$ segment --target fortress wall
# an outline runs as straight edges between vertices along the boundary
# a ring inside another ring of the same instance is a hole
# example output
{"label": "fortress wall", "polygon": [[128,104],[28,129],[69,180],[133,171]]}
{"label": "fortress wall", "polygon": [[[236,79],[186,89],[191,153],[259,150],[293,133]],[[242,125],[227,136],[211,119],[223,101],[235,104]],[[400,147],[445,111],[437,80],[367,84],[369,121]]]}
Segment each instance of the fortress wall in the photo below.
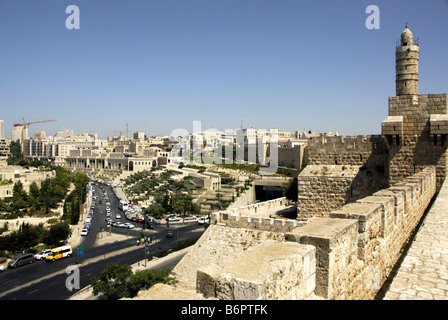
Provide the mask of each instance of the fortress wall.
{"label": "fortress wall", "polygon": [[211,223],[213,224],[226,223],[227,227],[241,228],[245,228],[249,227],[260,230],[271,230],[275,229],[279,232],[285,232],[300,225],[300,221],[292,220],[275,219],[265,216],[261,217],[261,214],[265,213],[265,215],[271,211],[275,212],[284,208],[289,205],[289,201],[284,197],[275,199],[226,210],[215,212],[211,214]]}
{"label": "fortress wall", "polygon": [[380,156],[385,154],[387,150],[387,146],[382,136],[380,135],[373,135],[365,136],[361,135],[357,136],[329,136],[323,135],[318,137],[310,139],[308,143],[308,147],[307,160],[308,164],[317,165],[353,165],[362,166],[367,164],[370,158],[374,155]]}
{"label": "fortress wall", "polygon": [[330,211],[347,203],[353,195],[353,189],[351,187],[359,171],[359,166],[313,165],[308,165],[300,174],[298,178],[298,220],[305,220],[311,217],[326,217]]}
{"label": "fortress wall", "polygon": [[[333,210],[325,217],[312,217],[305,222],[249,217],[236,213],[229,215],[215,213],[213,221],[227,224],[227,228],[244,228],[284,234],[286,241],[314,247],[316,251],[315,294],[326,299],[373,299],[400,256],[402,248],[420,220],[436,191],[436,167],[429,167],[422,171],[389,188],[378,191],[371,195]],[[207,274],[217,274],[220,272],[209,270]],[[299,278],[305,281],[302,275],[298,274]]]}
{"label": "fortress wall", "polygon": [[316,288],[315,293],[326,299],[373,299],[400,256],[401,249],[415,228],[436,192],[436,173],[434,167],[430,167],[406,179],[401,183],[389,188],[377,192],[372,195],[341,207],[332,211],[328,217],[317,217],[309,219],[301,228],[297,228],[286,234],[286,240],[316,246]]}
{"label": "fortress wall", "polygon": [[[283,220],[244,215],[255,210],[249,206],[228,212],[216,212],[212,214],[212,223],[195,245],[173,270],[179,281],[178,288],[174,290],[158,286],[159,294],[191,291],[193,296],[201,296],[205,299],[270,299],[274,300],[289,299],[349,299],[364,300],[373,299],[398,259],[402,248],[420,220],[436,191],[436,167],[429,167],[398,184],[331,211],[328,217],[313,217],[304,222],[292,220]],[[261,207],[272,208],[286,199],[281,198],[269,203],[259,204],[258,215]],[[148,293],[140,295],[142,299],[149,294],[154,298],[155,291],[150,289]]]}
{"label": "fortress wall", "polygon": [[309,140],[308,155],[308,164],[298,176],[298,196],[299,200],[298,213],[298,219],[305,220],[314,216],[328,217],[329,213],[336,208],[370,195],[389,186],[388,149],[386,142],[382,136],[378,135],[349,137],[324,135]]}
{"label": "fortress wall", "polygon": [[345,165],[309,165],[300,172],[298,180],[298,219],[303,220],[316,216],[327,217],[331,211],[346,204],[370,195],[375,192],[380,190],[387,186],[383,175],[365,166]]}
{"label": "fortress wall", "polygon": [[[389,116],[403,116],[403,131],[401,135],[399,144],[388,141],[390,161],[389,167],[390,185],[400,182],[404,178],[412,175],[429,165],[434,165],[437,169],[437,186],[440,187],[444,180],[447,173],[447,164],[446,149],[448,145],[448,140],[445,134],[439,134],[435,137],[431,135],[430,124],[430,115],[443,115],[448,114],[448,94],[425,94],[427,95],[409,96],[401,96],[389,97]],[[445,128],[439,132],[446,132]],[[435,138],[438,140],[435,145]]]}

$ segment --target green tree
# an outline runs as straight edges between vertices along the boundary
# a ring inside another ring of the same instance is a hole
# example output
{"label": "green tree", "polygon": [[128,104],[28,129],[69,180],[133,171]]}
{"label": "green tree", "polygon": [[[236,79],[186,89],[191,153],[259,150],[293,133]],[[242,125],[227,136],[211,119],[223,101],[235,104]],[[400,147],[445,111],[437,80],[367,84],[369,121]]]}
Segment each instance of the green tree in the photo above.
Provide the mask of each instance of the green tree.
{"label": "green tree", "polygon": [[123,298],[131,298],[137,295],[138,291],[148,289],[157,283],[172,284],[178,283],[177,281],[173,276],[170,268],[162,269],[145,270],[139,271],[133,274],[131,267],[127,265],[120,265],[115,262],[104,269],[101,274],[99,279],[95,278],[95,277],[90,280],[91,285],[95,296],[99,295],[99,300],[117,300]]}
{"label": "green tree", "polygon": [[128,265],[121,265],[114,263],[107,267],[102,271],[99,279],[93,277],[90,281],[93,291],[93,295],[98,296],[96,295],[101,294],[98,299],[105,300],[118,300],[125,297],[129,297],[129,292],[127,283],[129,279],[132,274],[132,268]]}
{"label": "green tree", "polygon": [[45,244],[57,246],[58,245],[63,241],[67,239],[70,234],[70,228],[68,223],[64,222],[60,222],[50,227],[50,229],[45,232],[42,240]]}
{"label": "green tree", "polygon": [[23,183],[19,180],[14,184],[13,188],[12,205],[13,210],[15,211],[25,209],[27,206],[27,194],[23,187]]}
{"label": "green tree", "polygon": [[170,285],[177,283],[177,281],[172,275],[170,267],[163,269],[151,269],[139,271],[132,275],[128,283],[128,290],[130,297],[136,296],[140,290],[146,290],[153,286],[155,283],[172,284]]}
{"label": "green tree", "polygon": [[22,223],[17,231],[16,229],[8,235],[0,237],[0,250],[7,250],[11,252],[19,252],[30,248],[40,243],[44,232],[43,224],[36,225],[31,225],[27,223]]}
{"label": "green tree", "polygon": [[32,211],[36,211],[39,209],[39,205],[40,191],[38,186],[36,182],[32,182],[29,188],[28,202],[28,206],[29,206],[34,210]]}
{"label": "green tree", "polygon": [[157,203],[153,203],[144,209],[144,214],[146,214],[155,217],[159,217],[165,214],[165,210],[163,206],[161,204]]}
{"label": "green tree", "polygon": [[17,141],[11,141],[9,148],[10,148],[10,154],[11,154],[7,159],[7,163],[8,165],[12,165],[19,164],[23,159],[22,152],[22,148],[20,143],[18,139]]}

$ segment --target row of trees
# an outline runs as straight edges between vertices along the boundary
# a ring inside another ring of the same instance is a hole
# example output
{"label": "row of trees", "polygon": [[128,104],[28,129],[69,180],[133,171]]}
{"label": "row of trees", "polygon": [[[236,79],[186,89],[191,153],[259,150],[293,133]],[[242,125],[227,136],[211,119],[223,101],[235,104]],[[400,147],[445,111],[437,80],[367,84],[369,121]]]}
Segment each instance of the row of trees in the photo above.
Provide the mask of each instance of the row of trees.
{"label": "row of trees", "polygon": [[[85,202],[86,198],[86,186],[90,179],[85,174],[79,173],[72,173],[65,169],[60,167],[49,168],[57,173],[54,178],[48,178],[42,181],[40,185],[34,182],[30,185],[29,192],[26,192],[22,183],[20,180],[14,184],[12,197],[3,199],[0,199],[0,211],[8,213],[5,217],[10,218],[26,215],[36,215],[45,216],[53,209],[57,208],[58,204],[65,199],[63,220],[53,225],[49,228],[45,228],[42,223],[36,226],[27,224],[23,224],[17,229],[5,236],[0,236],[0,251],[7,251],[12,254],[29,249],[42,243],[48,246],[54,246],[67,239],[70,234],[70,229],[69,224],[76,224],[79,220],[81,204]],[[4,231],[8,230],[8,220],[6,220],[1,230]],[[73,190],[66,196],[69,190],[73,186]]]}
{"label": "row of trees", "polygon": [[29,192],[26,192],[22,183],[20,180],[14,184],[12,197],[3,199],[0,199],[0,211],[9,213],[17,216],[37,214],[48,214],[53,209],[57,208],[57,204],[63,201],[72,183],[75,185],[75,191],[83,196],[77,200],[85,201],[86,194],[81,192],[89,181],[89,179],[85,174],[79,173],[72,173],[61,167],[51,168],[57,172],[55,178],[48,178],[42,181],[39,187],[36,182],[30,183]]}
{"label": "row of trees", "polygon": [[143,212],[148,215],[155,217],[159,217],[165,214],[174,213],[178,213],[182,212],[184,215],[186,211],[190,214],[200,214],[201,210],[200,206],[194,203],[191,195],[180,192],[174,192],[170,191],[168,186],[164,185],[159,188],[154,194],[154,202],[146,208],[145,208]]}
{"label": "row of trees", "polygon": [[27,223],[22,223],[17,230],[12,231],[10,234],[0,237],[0,252],[7,251],[12,254],[26,250],[28,251],[29,249],[42,243],[48,246],[57,246],[60,242],[66,240],[70,233],[70,229],[68,223],[64,222],[60,222],[53,225],[49,228],[45,228],[43,224],[35,225],[31,225]]}

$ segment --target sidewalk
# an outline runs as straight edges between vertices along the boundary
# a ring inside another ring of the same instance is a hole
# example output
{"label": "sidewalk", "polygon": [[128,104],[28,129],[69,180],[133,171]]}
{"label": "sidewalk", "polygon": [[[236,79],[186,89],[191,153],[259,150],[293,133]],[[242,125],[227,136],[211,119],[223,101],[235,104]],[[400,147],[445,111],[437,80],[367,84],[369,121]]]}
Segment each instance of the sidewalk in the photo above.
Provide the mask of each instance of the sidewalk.
{"label": "sidewalk", "polygon": [[445,181],[437,197],[424,220],[422,225],[416,236],[392,282],[385,296],[384,300],[448,300],[448,189],[448,180]]}

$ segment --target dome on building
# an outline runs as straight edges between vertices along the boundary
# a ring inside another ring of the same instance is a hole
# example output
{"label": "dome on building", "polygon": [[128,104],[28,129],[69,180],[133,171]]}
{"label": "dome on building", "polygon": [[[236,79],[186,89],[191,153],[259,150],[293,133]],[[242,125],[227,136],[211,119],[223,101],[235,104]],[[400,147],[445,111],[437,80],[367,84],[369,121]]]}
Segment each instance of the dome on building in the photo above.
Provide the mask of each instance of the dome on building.
{"label": "dome on building", "polygon": [[402,33],[401,36],[401,45],[404,46],[413,45],[413,34],[407,26],[406,24],[406,27]]}

